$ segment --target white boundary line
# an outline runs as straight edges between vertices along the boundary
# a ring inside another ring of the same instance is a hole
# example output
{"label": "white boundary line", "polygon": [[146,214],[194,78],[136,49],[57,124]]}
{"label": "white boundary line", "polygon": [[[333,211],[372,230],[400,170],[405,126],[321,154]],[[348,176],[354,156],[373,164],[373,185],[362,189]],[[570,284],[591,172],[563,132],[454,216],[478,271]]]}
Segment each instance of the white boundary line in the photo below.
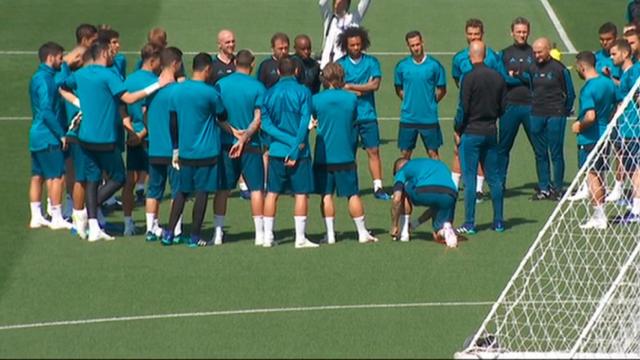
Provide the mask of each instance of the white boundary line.
{"label": "white boundary line", "polygon": [[[0,117],[0,122],[5,121],[23,121],[30,120],[33,118],[29,116],[7,116],[5,117]],[[398,121],[401,119],[398,117],[379,117],[378,120],[381,121]],[[452,121],[454,117],[440,117],[441,122],[442,121]]]}
{"label": "white boundary line", "polygon": [[548,1],[549,0],[540,0],[548,15],[555,28],[569,53],[577,53],[577,50],[571,41],[569,37],[556,14],[554,10]]}
{"label": "white boundary line", "polygon": [[0,331],[37,328],[92,324],[163,319],[205,317],[256,314],[285,313],[290,312],[325,311],[372,309],[438,307],[461,307],[490,306],[494,302],[434,302],[412,303],[384,304],[335,305],[300,307],[254,309],[198,312],[146,315],[99,318],[79,320],[58,321],[8,325],[4,325],[0,326]]}

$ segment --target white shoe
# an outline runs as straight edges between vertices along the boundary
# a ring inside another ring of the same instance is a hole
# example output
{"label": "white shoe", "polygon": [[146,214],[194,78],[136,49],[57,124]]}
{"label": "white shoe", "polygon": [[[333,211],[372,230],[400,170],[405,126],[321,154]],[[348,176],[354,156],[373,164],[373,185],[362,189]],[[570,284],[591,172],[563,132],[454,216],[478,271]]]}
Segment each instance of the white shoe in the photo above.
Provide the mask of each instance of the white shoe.
{"label": "white shoe", "polygon": [[320,245],[317,244],[312,242],[305,238],[301,240],[296,240],[295,244],[295,248],[297,249],[304,248],[316,248],[320,246]]}
{"label": "white shoe", "polygon": [[358,242],[362,244],[367,243],[379,242],[378,241],[378,239],[369,233],[367,233],[367,234],[363,236],[359,236],[359,238]]}
{"label": "white shoe", "polygon": [[61,218],[57,218],[59,219],[53,219],[49,224],[49,228],[53,230],[59,230],[64,229],[69,230],[73,228],[73,225],[65,220]]}
{"label": "white shoe", "polygon": [[88,223],[86,218],[82,219],[81,217],[72,217],[73,221],[73,227],[74,227],[77,234],[82,240],[86,240],[88,235],[87,232]]}
{"label": "white shoe", "polygon": [[590,197],[590,193],[588,188],[586,185],[582,185],[576,193],[571,196],[567,197],[569,201],[578,201],[587,199]]}
{"label": "white shoe", "polygon": [[590,220],[585,223],[581,225],[579,225],[580,229],[586,230],[593,229],[599,230],[603,230],[607,229],[608,223],[608,222],[606,218],[593,218],[593,216]]}
{"label": "white shoe", "polygon": [[222,231],[216,231],[213,240],[213,242],[215,246],[221,245],[223,244],[223,240],[224,234]]}
{"label": "white shoe", "polygon": [[273,236],[273,234],[269,235],[265,235],[262,245],[263,247],[268,248],[273,247],[275,244]]}
{"label": "white shoe", "polygon": [[333,236],[329,236],[326,234],[325,234],[321,242],[321,243],[325,244],[329,244],[330,245],[335,244],[336,240],[335,237],[335,233]]}
{"label": "white shoe", "polygon": [[449,228],[444,228],[440,230],[440,234],[444,237],[446,246],[450,248],[454,248],[457,247],[458,241],[456,234],[452,227],[447,227]]}
{"label": "white shoe", "polygon": [[108,241],[115,240],[115,237],[113,237],[101,230],[99,230],[99,231],[95,233],[89,232],[88,241],[91,242],[95,242],[100,240],[104,240]]}
{"label": "white shoe", "polygon": [[155,226],[152,228],[152,232],[158,237],[161,237],[163,232],[163,229],[159,226]]}
{"label": "white shoe", "polygon": [[254,245],[257,246],[263,246],[264,242],[264,236],[260,236],[256,235],[254,239]]}
{"label": "white shoe", "polygon": [[30,221],[29,228],[34,229],[42,227],[49,227],[51,223],[42,216],[37,217],[33,218]]}
{"label": "white shoe", "polygon": [[399,240],[402,242],[409,242],[410,240],[410,234],[408,233],[404,234],[401,234],[401,236]]}
{"label": "white shoe", "polygon": [[621,199],[622,197],[622,190],[618,187],[614,187],[614,188],[605,198],[605,202],[615,202]]}

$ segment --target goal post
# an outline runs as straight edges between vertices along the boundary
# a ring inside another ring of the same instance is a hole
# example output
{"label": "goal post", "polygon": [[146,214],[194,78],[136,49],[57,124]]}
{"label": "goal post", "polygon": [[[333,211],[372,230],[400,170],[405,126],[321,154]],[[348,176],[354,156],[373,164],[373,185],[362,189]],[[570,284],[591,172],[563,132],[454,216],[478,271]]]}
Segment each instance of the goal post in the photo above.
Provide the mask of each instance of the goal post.
{"label": "goal post", "polygon": [[[566,192],[479,328],[462,351],[454,355],[461,359],[496,358],[640,358],[640,217],[632,216],[640,206],[640,108],[638,104],[639,78],[621,103],[601,138],[591,151]],[[607,189],[617,182],[625,184],[621,199],[613,199],[598,208],[603,210],[607,221],[595,227],[587,225],[594,212],[594,205],[591,194],[597,183],[592,179],[597,179]],[[577,195],[581,190],[587,194],[582,197]],[[637,200],[634,208],[634,196]]]}

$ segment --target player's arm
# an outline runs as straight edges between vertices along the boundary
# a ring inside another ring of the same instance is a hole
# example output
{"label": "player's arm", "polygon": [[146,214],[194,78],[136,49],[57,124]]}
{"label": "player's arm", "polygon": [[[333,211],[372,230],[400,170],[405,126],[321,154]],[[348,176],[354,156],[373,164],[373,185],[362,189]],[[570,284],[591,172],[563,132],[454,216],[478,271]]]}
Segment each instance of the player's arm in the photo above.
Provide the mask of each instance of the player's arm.
{"label": "player's arm", "polygon": [[368,10],[371,3],[371,0],[360,0],[357,6],[356,11],[353,15],[355,23],[360,23],[363,19]]}
{"label": "player's arm", "polygon": [[65,101],[66,101],[74,105],[75,107],[80,108],[80,102],[78,97],[72,92],[65,89],[61,87],[61,88],[58,89],[59,93]]}
{"label": "player's arm", "polygon": [[396,65],[394,73],[394,86],[396,95],[402,100],[404,99],[403,78],[403,74],[401,70],[401,62]]}
{"label": "player's arm", "polygon": [[576,134],[578,134],[589,128],[595,124],[596,120],[596,113],[594,109],[589,109],[591,110],[586,111],[582,119],[577,119],[572,125],[572,131]]}
{"label": "player's arm", "polygon": [[402,100],[404,99],[404,91],[402,86],[400,85],[395,85],[395,92],[398,97]]}
{"label": "player's arm", "polygon": [[311,101],[311,93],[308,91],[306,91],[303,99],[302,99],[300,119],[295,141],[294,143],[295,145],[287,158],[293,161],[297,160],[300,152],[305,149],[306,143],[306,139],[311,128],[310,123],[312,122],[311,109],[312,108]]}
{"label": "player's arm", "polygon": [[345,84],[344,89],[357,92],[364,94],[364,93],[373,92],[377,91],[380,87],[381,81],[381,77],[372,77],[367,83],[363,84]]}
{"label": "player's arm", "polygon": [[435,91],[436,98],[436,102],[438,102],[439,103],[444,97],[447,93],[446,87],[437,87]]}
{"label": "player's arm", "polygon": [[54,136],[62,142],[65,134],[64,130],[53,111],[54,101],[49,95],[49,86],[43,81],[39,81],[36,86],[36,92],[38,96],[38,107],[42,115],[43,123]]}
{"label": "player's arm", "polygon": [[232,158],[236,158],[240,156],[244,147],[244,146],[261,127],[261,111],[259,107],[254,108],[254,117],[252,121],[249,125],[247,129],[241,132],[237,142],[232,147],[229,152],[229,156]]}
{"label": "player's arm", "polygon": [[473,86],[472,81],[473,79],[466,76],[462,84],[460,89],[461,93],[461,106],[462,116],[456,119],[455,127],[456,133],[461,134],[464,129],[468,120],[469,115],[469,111],[471,96],[471,89]]}
{"label": "player's arm", "polygon": [[176,111],[170,111],[169,116],[170,116],[169,127],[170,136],[172,147],[172,167],[178,170],[180,169],[179,162],[179,137],[178,120],[178,116]]}
{"label": "player's arm", "polygon": [[400,217],[404,212],[403,205],[405,201],[404,184],[403,182],[397,179],[393,189],[393,192],[391,208],[391,226],[390,235],[395,239],[399,237],[400,233],[399,221]]}
{"label": "player's arm", "polygon": [[277,128],[273,123],[265,102],[261,109],[261,129],[265,131],[268,135],[277,141],[286,144],[291,148],[295,147],[294,139],[288,134]]}
{"label": "player's arm", "polygon": [[444,97],[447,93],[446,82],[446,73],[444,68],[438,61],[438,68],[436,82],[435,99],[438,104]]}
{"label": "player's arm", "polygon": [[131,93],[126,91],[122,92],[123,84],[121,79],[116,79],[120,81],[119,85],[115,79],[111,81],[109,85],[112,91],[112,93],[116,94],[120,93],[119,97],[121,101],[127,104],[132,104],[145,98],[166,85],[175,81],[174,76],[170,74],[164,72],[159,76],[158,81],[148,86],[141,90]]}
{"label": "player's arm", "polygon": [[573,84],[572,82],[571,75],[568,69],[564,68],[562,71],[562,77],[563,81],[564,91],[566,95],[565,107],[567,116],[571,114],[573,109],[573,105],[576,97]]}

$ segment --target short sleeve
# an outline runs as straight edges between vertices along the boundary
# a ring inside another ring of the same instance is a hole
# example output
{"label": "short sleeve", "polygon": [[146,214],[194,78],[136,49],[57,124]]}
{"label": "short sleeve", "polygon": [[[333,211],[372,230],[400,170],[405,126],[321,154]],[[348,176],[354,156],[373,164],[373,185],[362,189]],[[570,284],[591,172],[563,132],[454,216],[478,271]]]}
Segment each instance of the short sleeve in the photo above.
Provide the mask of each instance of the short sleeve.
{"label": "short sleeve", "polygon": [[115,73],[111,72],[109,72],[108,79],[107,78],[108,84],[108,86],[110,91],[113,96],[119,96],[126,92],[126,88],[124,83],[122,79],[118,77]]}
{"label": "short sleeve", "polygon": [[371,77],[374,78],[380,78],[382,77],[382,73],[379,61],[374,57],[370,57],[371,61],[371,69],[370,67],[371,73]]}
{"label": "short sleeve", "polygon": [[71,73],[70,75],[63,80],[63,85],[68,88],[73,90],[77,89],[77,81],[75,73]]}
{"label": "short sleeve", "polygon": [[446,75],[444,67],[438,62],[436,62],[437,67],[436,71],[437,75],[436,87],[441,88],[445,88],[446,86]]}
{"label": "short sleeve", "polygon": [[587,87],[581,92],[580,97],[580,111],[582,117],[588,110],[592,110],[595,109],[595,100],[592,92],[591,87]]}
{"label": "short sleeve", "polygon": [[396,65],[394,73],[394,85],[397,87],[402,87],[403,85],[402,63],[402,61]]}

